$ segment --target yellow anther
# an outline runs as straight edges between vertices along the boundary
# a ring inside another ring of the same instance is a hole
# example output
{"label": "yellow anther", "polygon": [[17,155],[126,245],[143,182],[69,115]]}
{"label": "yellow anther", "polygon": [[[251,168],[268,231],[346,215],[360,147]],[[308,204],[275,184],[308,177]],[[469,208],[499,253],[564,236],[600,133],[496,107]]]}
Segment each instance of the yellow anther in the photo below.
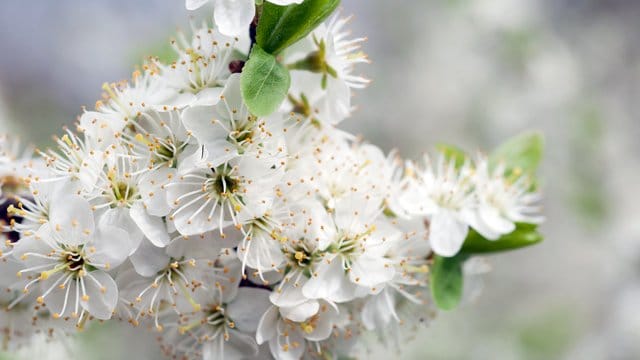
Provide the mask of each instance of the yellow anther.
{"label": "yellow anther", "polygon": [[73,145],[73,144],[68,135],[66,134],[62,136],[61,140],[69,146],[72,147]]}
{"label": "yellow anther", "polygon": [[314,330],[314,326],[308,323],[301,323],[300,326],[303,331],[308,334],[312,333]]}

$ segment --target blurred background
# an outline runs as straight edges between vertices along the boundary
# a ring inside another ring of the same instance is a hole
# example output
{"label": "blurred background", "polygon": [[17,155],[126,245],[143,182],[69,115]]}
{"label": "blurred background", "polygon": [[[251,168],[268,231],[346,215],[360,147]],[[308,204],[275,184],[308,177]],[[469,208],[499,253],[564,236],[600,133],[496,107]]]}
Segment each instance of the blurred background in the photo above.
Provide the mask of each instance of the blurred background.
{"label": "blurred background", "polygon": [[[471,151],[493,148],[504,139],[526,129],[539,129],[546,137],[546,156],[542,172],[547,220],[542,229],[547,241],[533,248],[488,258],[493,270],[483,277],[483,294],[452,313],[444,313],[400,349],[373,349],[374,357],[410,359],[640,359],[640,119],[640,21],[640,1],[626,0],[343,0],[343,15],[356,14],[351,23],[354,35],[370,38],[364,46],[373,63],[358,69],[374,81],[369,88],[355,95],[359,111],[343,125],[387,150],[398,148],[403,156],[416,158],[439,142],[457,144]],[[18,134],[27,142],[46,147],[62,125],[73,124],[83,105],[91,106],[100,96],[102,82],[126,79],[144,56],[166,52],[168,40],[176,28],[188,29],[189,16],[182,0],[104,0],[91,2],[76,0],[3,1],[0,17],[0,131]],[[150,335],[147,342],[130,338],[130,332],[102,327],[83,334],[74,353],[83,359],[159,359]],[[43,348],[42,358],[52,359],[56,352]]]}

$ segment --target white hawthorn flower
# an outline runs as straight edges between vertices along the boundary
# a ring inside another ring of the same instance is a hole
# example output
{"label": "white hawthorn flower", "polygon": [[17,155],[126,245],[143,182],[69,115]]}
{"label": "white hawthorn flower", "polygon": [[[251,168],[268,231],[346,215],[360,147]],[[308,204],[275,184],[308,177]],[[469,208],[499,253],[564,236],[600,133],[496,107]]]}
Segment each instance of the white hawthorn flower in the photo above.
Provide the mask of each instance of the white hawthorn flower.
{"label": "white hawthorn flower", "polygon": [[[67,182],[58,182],[40,181],[40,179],[35,179],[29,182],[29,192],[22,195],[16,195],[12,203],[7,206],[6,211],[9,218],[9,229],[12,231],[8,235],[11,242],[18,242],[20,237],[27,237],[32,236],[45,224],[49,222],[50,210],[51,204],[62,201],[64,201],[65,197],[74,192],[74,187]],[[15,233],[19,234],[19,237],[15,237]],[[7,251],[4,255],[8,255]]]}
{"label": "white hawthorn flower", "polygon": [[219,98],[227,79],[231,75],[229,64],[235,57],[234,53],[239,52],[243,53],[247,52],[248,45],[243,44],[249,41],[243,37],[233,37],[220,33],[218,28],[211,28],[205,23],[197,28],[193,28],[193,37],[188,40],[183,33],[179,33],[178,39],[170,41],[179,58],[168,65],[154,59],[154,63],[160,71],[169,88],[173,89],[178,94],[195,94],[195,99],[191,105],[213,105],[218,102]]}
{"label": "white hawthorn flower", "polygon": [[303,357],[306,351],[319,350],[319,346],[314,350],[314,345],[330,337],[334,329],[334,325],[338,318],[338,310],[334,307],[324,301],[310,317],[296,321],[290,320],[282,316],[277,306],[270,307],[264,314],[260,320],[256,336],[258,344],[268,342],[271,353],[275,359],[281,360],[288,359],[299,359]]}
{"label": "white hawthorn flower", "polygon": [[354,194],[343,199],[338,203],[333,211],[333,218],[337,232],[335,237],[323,257],[318,263],[302,290],[305,297],[315,299],[324,299],[335,302],[345,302],[369,293],[376,293],[383,289],[386,283],[393,279],[395,272],[394,264],[387,256],[388,251],[402,236],[401,232],[385,219],[380,217],[382,204],[376,201],[369,201],[366,195]]}
{"label": "white hawthorn flower", "polygon": [[224,359],[243,359],[255,357],[258,353],[258,349],[255,339],[255,333],[261,316],[269,306],[268,296],[270,291],[258,288],[238,287],[241,278],[240,263],[232,257],[222,257],[221,262],[226,270],[221,273],[215,274],[207,281],[214,286],[194,292],[194,299],[201,305],[199,310],[194,311],[190,303],[178,303],[178,309],[185,308],[176,324],[169,328],[164,338],[167,343],[168,353],[191,357],[196,356],[205,360]]}
{"label": "white hawthorn flower", "polygon": [[93,143],[79,137],[69,130],[67,130],[65,135],[60,138],[55,137],[56,143],[58,146],[57,151],[50,149],[39,154],[43,157],[49,170],[50,174],[39,182],[58,182],[65,183],[70,182],[77,191],[88,192],[93,191],[104,166],[106,157],[105,152],[97,149]]}
{"label": "white hawthorn flower", "polygon": [[366,298],[361,315],[363,324],[367,330],[377,330],[380,335],[384,337],[391,322],[399,323],[403,321],[397,310],[400,303],[409,302],[418,306],[426,306],[428,300],[424,295],[424,290],[427,285],[429,273],[428,260],[431,250],[427,237],[422,234],[405,234],[403,239],[394,243],[387,253],[386,257],[393,261],[396,271],[394,277],[388,282],[383,290]]}
{"label": "white hawthorn flower", "polygon": [[15,195],[19,195],[28,189],[28,183],[34,176],[41,175],[41,160],[33,158],[34,150],[32,147],[22,145],[19,140],[11,138],[6,134],[0,134],[0,203]]}
{"label": "white hawthorn flower", "polygon": [[173,311],[178,312],[177,304],[181,301],[191,305],[190,312],[200,310],[200,304],[195,301],[193,293],[209,286],[205,281],[209,273],[218,274],[218,278],[230,270],[216,265],[220,249],[212,240],[213,233],[189,238],[180,236],[165,248],[158,248],[146,239],[130,258],[133,268],[119,274],[116,280],[121,290],[121,297],[127,299],[132,308],[136,309],[137,314],[133,314],[129,320],[132,324],[137,325],[145,315],[153,319],[153,325],[158,331],[162,331],[161,319],[166,311]]}
{"label": "white hawthorn flower", "polygon": [[196,145],[192,143],[192,137],[182,124],[181,114],[177,111],[162,111],[148,110],[129,122],[129,126],[119,133],[120,145],[112,150],[121,156],[129,158],[138,165],[141,169],[145,167],[149,170],[156,170],[164,167],[175,169],[190,166],[189,160],[198,150]]}
{"label": "white hawthorn flower", "polygon": [[474,177],[475,185],[475,192],[477,199],[477,204],[470,223],[473,228],[486,238],[490,240],[496,240],[501,236],[512,232],[515,228],[515,223],[520,222],[536,224],[543,222],[543,217],[539,215],[541,210],[539,203],[541,197],[540,193],[531,191],[531,183],[527,176],[515,173],[509,178],[505,178],[505,164],[499,164],[491,171],[487,160],[484,156],[476,162],[476,173]]}
{"label": "white hawthorn flower", "polygon": [[425,169],[416,169],[412,164],[407,164],[407,171],[410,175],[406,178],[408,183],[401,200],[402,204],[409,213],[415,216],[426,216],[429,221],[429,239],[434,252],[442,256],[452,256],[458,253],[468,233],[470,213],[475,204],[471,166],[468,162],[460,168],[456,168],[454,161],[449,161],[443,156],[439,156],[436,164],[432,164],[429,157],[425,157]]}
{"label": "white hawthorn flower", "polygon": [[289,99],[294,105],[294,111],[326,124],[337,124],[352,113],[351,97],[351,90],[364,88],[369,82],[366,78],[353,74],[355,65],[368,62],[366,55],[360,51],[361,43],[366,40],[362,38],[351,39],[344,26],[349,22],[349,18],[341,18],[336,14],[326,24],[322,24],[304,39],[287,51],[286,61],[292,64],[292,81],[290,93],[295,97]]}
{"label": "white hawthorn flower", "polygon": [[292,213],[287,204],[278,197],[269,201],[249,207],[243,207],[237,216],[239,224],[240,239],[237,249],[237,254],[243,265],[243,274],[245,266],[254,269],[263,282],[267,282],[262,273],[277,270],[285,260],[282,249],[283,243],[288,239],[282,234],[284,225]]}
{"label": "white hawthorn flower", "polygon": [[[18,271],[18,276],[29,280],[24,287],[25,295],[32,291],[38,292],[37,303],[45,304],[55,318],[76,318],[80,327],[86,319],[86,313],[99,319],[110,319],[118,298],[118,290],[115,282],[107,272],[110,269],[116,267],[127,258],[128,233],[116,227],[97,227],[94,222],[93,213],[89,204],[85,199],[75,195],[69,195],[51,204],[49,223],[45,224],[32,236],[23,238],[15,244],[14,255],[25,266]],[[37,290],[32,289],[37,286]]]}
{"label": "white hawthorn flower", "polygon": [[[189,10],[195,10],[203,6],[208,3],[212,3],[214,10],[214,21],[219,27],[221,32],[226,35],[232,36],[243,35],[248,32],[251,23],[255,15],[255,0],[186,0],[186,8]],[[300,4],[304,0],[265,0],[278,5],[284,6],[292,4]]]}
{"label": "white hawthorn flower", "polygon": [[175,181],[166,185],[167,197],[172,208],[169,219],[174,222],[176,228],[182,235],[191,235],[203,233],[216,229],[223,233],[223,229],[230,224],[239,224],[236,214],[246,206],[255,206],[270,201],[275,195],[273,188],[279,179],[281,170],[276,160],[271,162],[250,155],[235,158],[217,167],[200,169],[197,168],[176,177]]}
{"label": "white hawthorn flower", "polygon": [[281,315],[293,321],[303,321],[317,312],[320,306],[320,300],[306,296],[303,292],[305,286],[323,260],[324,253],[336,237],[336,230],[331,216],[319,201],[303,200],[298,202],[296,207],[291,209],[291,216],[283,225],[283,231],[280,235],[281,251],[285,260],[283,270],[277,270],[285,275],[276,286],[270,296],[271,303],[279,307]]}
{"label": "white hawthorn flower", "polygon": [[145,235],[155,246],[164,247],[170,242],[166,224],[160,216],[154,216],[148,210],[151,203],[141,193],[147,189],[140,188],[143,178],[145,167],[141,172],[137,165],[122,156],[115,158],[109,158],[99,179],[94,191],[85,195],[91,202],[93,210],[97,211],[100,222],[109,225],[117,226],[127,231],[130,242],[128,248],[130,253],[136,250]]}
{"label": "white hawthorn flower", "polygon": [[217,167],[234,158],[247,153],[255,157],[278,156],[282,157],[285,150],[278,119],[272,117],[268,119],[257,118],[249,112],[242,99],[240,88],[240,74],[234,74],[228,80],[216,106],[193,106],[185,110],[183,114],[185,128],[198,140],[203,149],[198,164],[210,168]]}
{"label": "white hawthorn flower", "polygon": [[137,119],[144,113],[151,110],[160,111],[177,110],[194,101],[194,95],[189,93],[177,94],[173,89],[168,87],[165,79],[158,74],[157,70],[145,66],[144,72],[135,71],[131,82],[124,82],[116,84],[104,84],[102,88],[105,92],[103,101],[97,101],[95,111],[85,111],[80,118],[78,128],[89,138],[98,149],[103,150],[118,142],[117,138],[126,126],[136,123]]}

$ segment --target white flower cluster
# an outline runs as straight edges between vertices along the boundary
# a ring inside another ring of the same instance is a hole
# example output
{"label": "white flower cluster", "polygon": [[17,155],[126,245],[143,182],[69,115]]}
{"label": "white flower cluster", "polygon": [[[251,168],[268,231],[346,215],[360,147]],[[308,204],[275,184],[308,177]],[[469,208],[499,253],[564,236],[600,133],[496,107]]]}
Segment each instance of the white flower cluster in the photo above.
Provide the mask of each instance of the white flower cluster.
{"label": "white flower cluster", "polygon": [[[444,156],[420,166],[404,162],[334,127],[351,114],[351,90],[366,86],[367,80],[354,74],[354,65],[367,60],[358,48],[363,39],[350,39],[344,29],[347,20],[334,17],[281,55],[284,64],[290,64],[292,80],[288,98],[275,113],[262,119],[251,114],[242,99],[239,75],[251,43],[248,33],[227,35],[215,26],[194,27],[192,37],[172,41],[178,57],[172,64],[152,59],[127,82],[104,85],[105,97],[80,116],[77,129],[57,139],[57,150],[41,151],[37,159],[18,155],[15,144],[1,137],[0,169],[5,227],[1,267],[2,303],[9,310],[0,320],[12,347],[34,332],[67,332],[92,320],[120,319],[158,332],[163,352],[176,358],[230,359],[263,356],[284,359],[347,355],[364,330],[375,330],[387,337],[394,335],[396,325],[422,321],[431,314],[427,275],[433,253],[450,257],[459,252],[470,227],[491,240],[514,231],[516,222],[538,223],[538,194],[533,192],[527,176],[516,174],[505,179],[503,168],[491,169],[483,156],[459,166]],[[310,56],[321,62],[321,71],[296,70]],[[216,15],[236,2],[215,0]],[[191,8],[206,1],[186,1]]]}

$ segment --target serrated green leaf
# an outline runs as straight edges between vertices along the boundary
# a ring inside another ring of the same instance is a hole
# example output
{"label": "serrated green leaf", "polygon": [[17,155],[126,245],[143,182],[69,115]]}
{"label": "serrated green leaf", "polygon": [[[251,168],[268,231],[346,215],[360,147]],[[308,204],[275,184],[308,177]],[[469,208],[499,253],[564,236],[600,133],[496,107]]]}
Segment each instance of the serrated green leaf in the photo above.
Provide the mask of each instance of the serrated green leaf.
{"label": "serrated green leaf", "polygon": [[467,257],[467,254],[459,254],[453,257],[442,257],[435,254],[433,264],[430,270],[430,286],[432,296],[437,307],[443,310],[452,310],[458,305],[462,297],[463,287],[463,264]]}
{"label": "serrated green leaf", "polygon": [[303,3],[286,6],[280,6],[269,2],[265,2],[259,20],[257,29],[256,40],[257,44],[268,53],[275,54],[306,36],[334,11],[339,4],[341,0],[305,0]]}
{"label": "serrated green leaf", "polygon": [[543,237],[537,230],[537,224],[516,223],[516,229],[511,233],[503,236],[496,240],[488,240],[472,229],[470,231],[462,247],[461,252],[468,254],[491,253],[518,249],[536,244],[542,241]]}
{"label": "serrated green leaf", "polygon": [[257,116],[266,116],[274,112],[286,97],[290,84],[290,75],[287,69],[281,64],[277,60],[274,56],[266,52],[256,45],[253,46],[249,59],[245,64],[242,71],[240,82],[242,97],[251,113]]}
{"label": "serrated green leaf", "polygon": [[468,156],[466,152],[460,148],[454,145],[440,143],[436,145],[436,149],[449,161],[454,161],[456,168],[462,167],[467,160]]}
{"label": "serrated green leaf", "polygon": [[516,168],[526,174],[534,175],[542,159],[543,153],[544,143],[542,134],[538,132],[525,132],[510,139],[498,147],[489,157],[490,165],[493,167],[500,163],[504,163],[506,168],[506,176],[509,176]]}

